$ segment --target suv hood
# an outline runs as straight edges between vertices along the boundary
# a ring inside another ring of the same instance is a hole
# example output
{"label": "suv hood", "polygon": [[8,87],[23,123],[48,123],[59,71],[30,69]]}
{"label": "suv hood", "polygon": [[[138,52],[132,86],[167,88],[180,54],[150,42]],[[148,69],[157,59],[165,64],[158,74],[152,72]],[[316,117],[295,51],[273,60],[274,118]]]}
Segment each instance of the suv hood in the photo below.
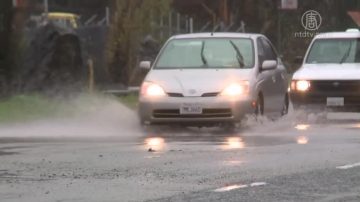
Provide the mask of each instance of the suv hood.
{"label": "suv hood", "polygon": [[200,96],[206,93],[218,93],[222,91],[226,86],[233,82],[244,80],[248,80],[253,69],[178,69],[174,70],[160,69],[155,69],[150,71],[145,80],[156,83],[162,86],[167,93],[180,93],[186,96]]}
{"label": "suv hood", "polygon": [[294,73],[293,78],[294,80],[298,80],[302,79],[307,80],[360,80],[360,64],[352,63],[353,64],[345,63],[341,64],[305,64],[298,70]]}

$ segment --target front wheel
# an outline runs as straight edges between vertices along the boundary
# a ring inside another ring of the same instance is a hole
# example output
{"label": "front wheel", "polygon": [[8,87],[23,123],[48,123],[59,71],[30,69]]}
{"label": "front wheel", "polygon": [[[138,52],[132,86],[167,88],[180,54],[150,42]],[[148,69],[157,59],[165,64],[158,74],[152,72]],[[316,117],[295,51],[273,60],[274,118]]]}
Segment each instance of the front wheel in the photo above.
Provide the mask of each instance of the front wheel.
{"label": "front wheel", "polygon": [[256,101],[255,114],[256,117],[264,115],[264,103],[263,99],[261,95],[259,95]]}

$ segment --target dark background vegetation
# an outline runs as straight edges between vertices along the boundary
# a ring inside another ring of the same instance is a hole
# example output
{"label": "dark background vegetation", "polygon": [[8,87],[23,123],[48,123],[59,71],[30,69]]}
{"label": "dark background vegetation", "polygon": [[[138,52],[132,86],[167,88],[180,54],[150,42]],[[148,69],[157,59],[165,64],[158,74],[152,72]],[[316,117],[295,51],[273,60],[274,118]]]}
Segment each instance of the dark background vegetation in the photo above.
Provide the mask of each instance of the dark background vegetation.
{"label": "dark background vegetation", "polygon": [[[194,27],[194,32],[203,31],[225,31],[236,31],[244,23],[246,32],[253,32],[265,34],[274,44],[284,59],[290,72],[297,68],[292,62],[295,56],[303,55],[311,39],[310,37],[302,38],[294,37],[295,32],[305,32],[301,24],[301,17],[304,12],[310,9],[318,11],[322,15],[323,22],[318,32],[335,31],[342,31],[350,27],[357,27],[349,15],[347,11],[360,11],[360,0],[298,0],[298,10],[279,10],[280,0],[75,0],[49,0],[49,7],[50,11],[77,13],[81,16],[80,21],[83,23],[93,16],[97,16],[97,20],[105,17],[105,10],[108,6],[110,13],[110,25],[101,25],[102,34],[97,35],[103,39],[87,38],[83,35],[79,35],[83,50],[82,51],[84,61],[92,57],[95,61],[95,75],[96,87],[138,85],[144,74],[136,69],[138,62],[143,59],[153,59],[162,43],[173,34],[186,33],[189,31],[185,21],[193,17]],[[7,95],[19,91],[17,83],[19,79],[18,75],[23,71],[24,66],[25,50],[30,43],[24,42],[24,38],[31,41],[24,31],[26,22],[30,15],[40,15],[43,11],[43,0],[19,0],[21,6],[16,8],[12,7],[12,0],[0,0],[0,95]],[[89,46],[99,40],[104,46],[91,47]],[[180,16],[180,26],[176,26],[177,16]],[[87,27],[88,32],[93,32],[98,29]],[[89,78],[85,74],[82,78]]]}

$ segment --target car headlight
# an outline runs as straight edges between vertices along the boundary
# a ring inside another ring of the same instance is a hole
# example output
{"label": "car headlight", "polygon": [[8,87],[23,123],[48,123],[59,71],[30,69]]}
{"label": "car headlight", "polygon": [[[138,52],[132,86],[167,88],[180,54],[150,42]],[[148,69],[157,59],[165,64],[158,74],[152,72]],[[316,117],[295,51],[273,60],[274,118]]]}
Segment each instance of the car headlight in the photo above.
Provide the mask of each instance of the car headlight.
{"label": "car headlight", "polygon": [[309,90],[311,85],[310,82],[311,81],[303,80],[300,80],[296,81],[292,81],[291,86],[291,90],[304,92]]}
{"label": "car headlight", "polygon": [[239,82],[233,83],[227,86],[221,93],[221,95],[226,96],[230,96],[232,97],[247,94],[249,91],[249,85],[248,81],[241,81],[243,82]]}
{"label": "car headlight", "polygon": [[141,87],[141,88],[140,92],[142,96],[157,97],[165,96],[166,94],[162,87],[159,85],[155,83],[149,82],[144,82]]}

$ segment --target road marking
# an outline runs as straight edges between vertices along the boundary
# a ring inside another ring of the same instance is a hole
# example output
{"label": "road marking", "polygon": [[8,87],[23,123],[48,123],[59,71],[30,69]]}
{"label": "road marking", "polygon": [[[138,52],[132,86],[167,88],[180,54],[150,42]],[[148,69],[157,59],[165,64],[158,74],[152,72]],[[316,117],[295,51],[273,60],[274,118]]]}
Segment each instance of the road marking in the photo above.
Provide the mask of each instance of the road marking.
{"label": "road marking", "polygon": [[263,186],[267,184],[266,182],[255,182],[251,184],[250,183],[250,187]]}
{"label": "road marking", "polygon": [[255,182],[253,183],[252,183],[248,185],[245,184],[245,185],[238,184],[227,186],[220,188],[214,190],[214,192],[225,192],[234,190],[239,189],[251,187],[263,186],[267,184],[266,182]]}
{"label": "road marking", "polygon": [[220,188],[214,190],[214,192],[224,192],[233,190],[238,189],[245,188],[249,186],[247,185],[230,185],[232,186],[228,186]]}
{"label": "road marking", "polygon": [[338,169],[343,169],[343,170],[352,168],[357,167],[359,167],[360,165],[360,161],[359,163],[351,164],[349,164],[341,166],[335,167]]}

